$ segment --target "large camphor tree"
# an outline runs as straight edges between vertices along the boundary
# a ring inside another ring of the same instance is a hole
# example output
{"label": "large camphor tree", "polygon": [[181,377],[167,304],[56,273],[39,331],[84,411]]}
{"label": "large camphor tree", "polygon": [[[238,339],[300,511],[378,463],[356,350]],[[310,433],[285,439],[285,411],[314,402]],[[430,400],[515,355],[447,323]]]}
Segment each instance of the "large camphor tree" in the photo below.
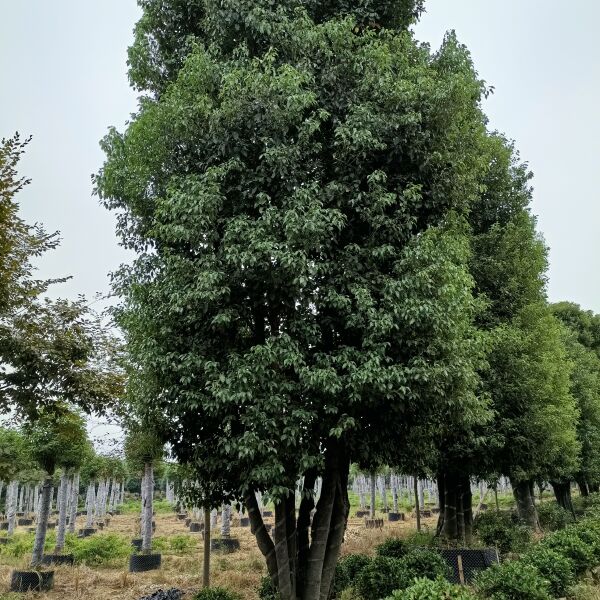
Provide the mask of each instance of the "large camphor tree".
{"label": "large camphor tree", "polygon": [[[124,299],[117,316],[126,334],[133,365],[130,382],[144,391],[141,411],[160,412],[171,425],[167,437],[179,462],[193,465],[193,474],[212,496],[202,498],[204,505],[243,500],[272,578],[284,600],[327,598],[348,514],[347,482],[350,459],[363,464],[393,463],[397,446],[407,445],[417,424],[430,433],[443,415],[461,422],[479,419],[481,403],[472,392],[477,381],[471,355],[473,302],[462,216],[478,194],[483,164],[479,141],[487,134],[479,102],[486,89],[476,76],[467,51],[450,35],[436,54],[415,42],[407,27],[421,11],[417,2],[274,2],[146,1],[129,57],[132,84],[144,94],[137,113],[123,134],[112,130],[102,143],[108,157],[95,183],[106,206],[117,211],[123,243],[138,252],[138,260],[117,277],[117,289]],[[273,538],[264,527],[254,492],[266,493],[276,502]],[[316,476],[324,478],[311,526]],[[297,516],[293,492],[302,477],[303,493]]]}

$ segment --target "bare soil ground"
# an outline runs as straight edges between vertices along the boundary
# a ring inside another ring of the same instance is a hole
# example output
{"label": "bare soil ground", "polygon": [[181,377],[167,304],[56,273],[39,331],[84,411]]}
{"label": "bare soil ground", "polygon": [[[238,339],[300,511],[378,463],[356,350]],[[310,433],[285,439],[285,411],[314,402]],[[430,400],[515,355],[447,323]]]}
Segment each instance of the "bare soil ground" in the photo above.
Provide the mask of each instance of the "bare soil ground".
{"label": "bare soil ground", "polygon": [[[8,595],[11,574],[15,567],[25,568],[27,563],[23,561],[0,565],[0,600],[17,598],[47,600],[136,600],[159,589],[178,588],[186,591],[188,599],[201,586],[203,542],[199,533],[189,533],[183,521],[179,521],[175,514],[156,514],[156,536],[167,537],[187,533],[195,539],[195,549],[190,553],[178,555],[168,551],[162,551],[162,566],[160,570],[136,574],[128,573],[128,562],[125,558],[118,567],[90,567],[83,565],[72,567],[55,567],[55,587],[49,593]],[[257,600],[257,588],[265,571],[264,562],[249,528],[232,527],[231,536],[240,539],[241,550],[231,554],[213,554],[211,561],[211,585],[224,587],[239,594],[243,600]],[[351,518],[342,553],[372,553],[376,545],[388,537],[401,537],[416,531],[416,520],[409,518],[406,522],[390,523],[384,521],[384,530],[365,529],[364,519]],[[120,515],[113,517],[106,531],[118,533],[133,539],[136,535],[136,515]],[[435,527],[435,518],[423,520],[424,529]]]}

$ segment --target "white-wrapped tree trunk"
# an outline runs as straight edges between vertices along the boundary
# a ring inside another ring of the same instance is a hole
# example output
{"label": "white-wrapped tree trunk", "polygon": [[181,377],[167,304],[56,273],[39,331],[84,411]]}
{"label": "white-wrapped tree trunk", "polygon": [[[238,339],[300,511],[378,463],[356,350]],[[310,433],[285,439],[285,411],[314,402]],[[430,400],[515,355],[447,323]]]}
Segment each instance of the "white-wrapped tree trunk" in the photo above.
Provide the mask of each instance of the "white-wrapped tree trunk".
{"label": "white-wrapped tree trunk", "polygon": [[399,513],[398,498],[398,486],[397,477],[392,473],[390,482],[391,486],[393,505],[393,513]]}
{"label": "white-wrapped tree trunk", "polygon": [[51,477],[47,477],[44,481],[42,492],[39,515],[35,537],[31,564],[34,569],[41,565],[46,537],[48,522],[50,511],[53,486]]}
{"label": "white-wrapped tree trunk", "polygon": [[63,469],[60,480],[59,495],[59,510],[57,531],[55,551],[58,553],[62,552],[64,549],[66,530],[67,513],[68,505],[68,476],[65,468]]}
{"label": "white-wrapped tree trunk", "polygon": [[216,529],[217,525],[218,510],[214,509],[211,512],[211,529]]}
{"label": "white-wrapped tree trunk", "polygon": [[91,481],[88,486],[86,501],[87,518],[86,521],[86,528],[92,528],[94,522],[95,500],[95,485],[94,481]]}
{"label": "white-wrapped tree trunk", "polygon": [[80,474],[78,470],[74,475],[71,488],[71,498],[68,530],[71,534],[75,532],[75,527],[78,507]]}
{"label": "white-wrapped tree trunk", "polygon": [[34,489],[34,500],[33,509],[34,515],[36,519],[38,518],[40,503],[41,498],[40,487],[37,483]]}
{"label": "white-wrapped tree trunk", "polygon": [[231,513],[231,505],[227,503],[222,505],[222,515],[221,532],[221,536],[226,538],[230,537]]}
{"label": "white-wrapped tree trunk", "polygon": [[375,517],[376,495],[376,478],[375,474],[371,474],[370,483],[370,517],[373,518]]}
{"label": "white-wrapped tree trunk", "polygon": [[11,536],[14,532],[16,525],[17,500],[18,488],[18,481],[13,481],[9,483],[9,488],[7,492],[7,506],[6,513],[7,511],[8,529],[8,535]]}
{"label": "white-wrapped tree trunk", "polygon": [[144,470],[144,478],[142,487],[144,491],[142,509],[142,552],[146,553],[150,553],[152,548],[152,531],[153,509],[153,492],[154,486],[153,467],[152,463],[146,463]]}

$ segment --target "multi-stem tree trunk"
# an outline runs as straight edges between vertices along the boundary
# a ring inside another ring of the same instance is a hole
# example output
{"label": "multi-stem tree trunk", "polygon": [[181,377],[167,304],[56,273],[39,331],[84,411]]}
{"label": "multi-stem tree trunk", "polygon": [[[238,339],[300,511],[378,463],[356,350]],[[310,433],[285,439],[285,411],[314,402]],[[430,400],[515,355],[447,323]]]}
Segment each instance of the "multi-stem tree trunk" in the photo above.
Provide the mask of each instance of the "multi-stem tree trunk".
{"label": "multi-stem tree trunk", "polygon": [[518,515],[524,523],[536,531],[540,531],[540,527],[537,512],[534,501],[534,498],[531,492],[531,482],[527,480],[518,481],[511,479],[511,483],[513,490],[513,494],[516,500]]}
{"label": "multi-stem tree trunk", "polygon": [[71,489],[71,499],[69,521],[68,531],[71,533],[75,533],[75,527],[77,515],[79,494],[79,487],[80,475],[79,471],[76,471],[73,478]]}
{"label": "multi-stem tree trunk", "polygon": [[469,475],[449,471],[438,475],[438,489],[440,509],[440,515],[438,519],[437,534],[442,536],[450,542],[468,545],[472,542],[473,514],[472,501],[472,495]]}
{"label": "multi-stem tree trunk", "polygon": [[154,486],[153,469],[152,463],[146,463],[144,471],[144,494],[142,512],[142,552],[146,553],[150,553],[152,548],[152,531],[153,509],[153,490]]}
{"label": "multi-stem tree trunk", "polygon": [[32,568],[37,568],[41,565],[46,537],[48,521],[49,517],[53,490],[52,479],[48,476],[43,482],[39,516],[36,531],[31,563]]}
{"label": "multi-stem tree trunk", "polygon": [[562,508],[566,510],[576,519],[576,515],[572,501],[571,490],[571,486],[570,482],[562,482],[550,481],[557,502]]}
{"label": "multi-stem tree trunk", "polygon": [[269,575],[277,588],[281,600],[328,600],[329,593],[347,522],[349,507],[347,491],[349,463],[347,456],[337,440],[330,440],[325,453],[325,469],[322,480],[321,492],[311,524],[311,513],[315,507],[314,488],[316,473],[312,472],[306,473],[304,479],[304,493],[296,516],[294,492],[286,498],[280,498],[275,504],[275,524],[273,539],[265,527],[255,493],[250,491],[246,496],[245,502],[253,533],[256,537],[258,546],[266,560]]}
{"label": "multi-stem tree trunk", "polygon": [[59,497],[59,510],[57,531],[55,552],[59,553],[63,551],[65,542],[66,526],[68,502],[68,477],[65,469],[63,469],[60,480]]}

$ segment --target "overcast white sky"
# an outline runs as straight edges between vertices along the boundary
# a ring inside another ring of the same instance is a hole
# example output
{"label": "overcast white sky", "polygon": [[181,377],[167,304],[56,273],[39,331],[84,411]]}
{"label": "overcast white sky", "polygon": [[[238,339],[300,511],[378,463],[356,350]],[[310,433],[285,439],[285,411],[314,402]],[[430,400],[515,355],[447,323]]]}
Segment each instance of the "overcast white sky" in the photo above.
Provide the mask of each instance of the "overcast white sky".
{"label": "overcast white sky", "polygon": [[[426,0],[427,12],[416,29],[418,38],[438,47],[446,30],[455,29],[460,40],[470,48],[480,75],[497,91],[485,104],[492,126],[512,137],[535,173],[535,211],[551,251],[550,300],[569,299],[600,313],[600,283],[597,277],[600,253],[600,196],[600,119],[598,113],[600,86],[600,53],[596,39],[600,13],[599,0],[571,0],[568,5],[558,0]],[[72,297],[82,292],[89,296],[109,290],[107,274],[127,258],[114,236],[114,220],[91,195],[90,175],[98,170],[103,158],[97,143],[111,124],[121,128],[136,105],[135,94],[129,89],[126,74],[126,53],[139,12],[135,0],[0,0],[0,138],[17,131],[35,137],[20,168],[34,181],[21,195],[22,213],[27,220],[43,222],[49,230],[61,230],[63,241],[60,249],[49,254],[39,266],[43,276],[73,275],[73,280],[61,286],[56,293]]]}

